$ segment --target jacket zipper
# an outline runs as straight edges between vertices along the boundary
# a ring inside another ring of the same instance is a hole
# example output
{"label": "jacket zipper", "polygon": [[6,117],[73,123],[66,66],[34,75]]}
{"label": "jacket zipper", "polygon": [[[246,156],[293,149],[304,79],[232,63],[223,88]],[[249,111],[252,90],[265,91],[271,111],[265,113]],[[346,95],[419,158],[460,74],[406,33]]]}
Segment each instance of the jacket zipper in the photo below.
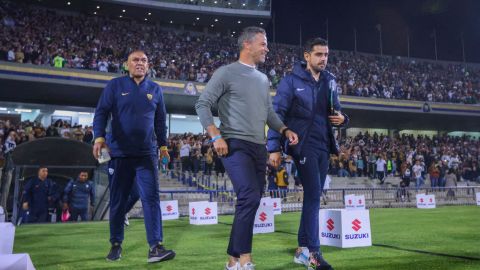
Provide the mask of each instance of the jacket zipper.
{"label": "jacket zipper", "polygon": [[[312,101],[312,113],[310,119],[310,123],[307,129],[305,137],[302,144],[300,148],[300,152],[299,153],[301,157],[303,154],[303,150],[305,143],[309,136],[310,131],[313,124],[314,119],[315,115],[316,103],[316,96],[315,85],[313,84],[313,87],[312,87],[311,87],[313,100]],[[312,86],[312,85],[310,82],[311,85]]]}

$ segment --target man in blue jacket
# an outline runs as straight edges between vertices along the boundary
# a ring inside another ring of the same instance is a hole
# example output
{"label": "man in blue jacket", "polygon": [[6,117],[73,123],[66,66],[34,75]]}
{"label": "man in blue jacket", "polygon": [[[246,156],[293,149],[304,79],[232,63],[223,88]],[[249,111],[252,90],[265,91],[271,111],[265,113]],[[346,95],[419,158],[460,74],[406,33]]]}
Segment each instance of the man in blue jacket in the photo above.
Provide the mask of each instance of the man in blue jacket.
{"label": "man in blue jacket", "polygon": [[314,38],[307,42],[304,51],[304,58],[306,62],[297,63],[290,74],[283,78],[278,87],[276,95],[273,100],[274,109],[282,121],[299,136],[299,142],[296,146],[288,145],[278,132],[269,129],[267,146],[270,153],[269,159],[271,164],[276,167],[280,165],[282,151],[293,157],[296,166],[304,189],[303,206],[298,235],[298,248],[294,258],[294,262],[306,265],[309,269],[320,270],[327,270],[334,269],[324,260],[320,251],[319,232],[319,214],[320,198],[327,172],[329,160],[329,154],[338,154],[338,145],[334,136],[332,126],[339,126],[348,123],[348,117],[340,112],[341,108],[336,89],[335,77],[325,69],[327,63],[329,50],[327,41],[320,38]]}
{"label": "man in blue jacket", "polygon": [[70,208],[71,213],[70,220],[73,221],[77,221],[80,215],[82,221],[88,221],[89,198],[90,200],[90,205],[93,209],[94,204],[95,194],[95,190],[93,184],[93,182],[88,180],[88,171],[81,171],[78,176],[76,180],[70,180],[64,190],[63,202],[64,202],[63,208],[66,209]]}
{"label": "man in blue jacket", "polygon": [[48,176],[48,168],[43,166],[39,168],[37,173],[37,177],[33,178],[27,182],[24,188],[23,195],[23,204],[22,206],[24,211],[28,211],[28,222],[35,223],[39,223],[48,222],[48,210],[58,198],[54,188],[55,183]]}
{"label": "man in blue jacket", "polygon": [[[158,175],[158,158],[169,157],[166,145],[166,111],[162,91],[158,84],[146,78],[149,65],[147,55],[143,51],[137,50],[129,54],[127,62],[129,75],[113,79],[106,86],[101,96],[96,109],[93,124],[95,143],[93,149],[93,155],[98,158],[102,148],[107,148],[112,158],[109,164],[108,172],[111,176],[110,189],[110,240],[112,247],[106,259],[113,261],[120,259],[122,250],[121,245],[124,238],[124,221],[126,204],[132,185],[136,185],[140,195],[143,208],[147,239],[150,248],[148,254],[148,262],[159,262],[174,258],[175,252],[164,248],[160,205]],[[106,136],[107,119],[111,119],[110,133]]]}

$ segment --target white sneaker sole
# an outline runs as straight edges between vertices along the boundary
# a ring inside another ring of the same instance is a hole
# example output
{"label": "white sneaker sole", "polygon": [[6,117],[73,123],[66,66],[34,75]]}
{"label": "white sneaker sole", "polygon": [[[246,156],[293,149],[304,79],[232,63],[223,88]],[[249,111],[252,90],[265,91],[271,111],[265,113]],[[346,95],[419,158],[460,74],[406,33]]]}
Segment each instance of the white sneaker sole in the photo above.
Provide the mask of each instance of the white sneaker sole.
{"label": "white sneaker sole", "polygon": [[309,262],[308,261],[304,261],[300,259],[295,256],[294,257],[293,263],[294,261],[294,263],[306,266],[310,265],[309,264]]}

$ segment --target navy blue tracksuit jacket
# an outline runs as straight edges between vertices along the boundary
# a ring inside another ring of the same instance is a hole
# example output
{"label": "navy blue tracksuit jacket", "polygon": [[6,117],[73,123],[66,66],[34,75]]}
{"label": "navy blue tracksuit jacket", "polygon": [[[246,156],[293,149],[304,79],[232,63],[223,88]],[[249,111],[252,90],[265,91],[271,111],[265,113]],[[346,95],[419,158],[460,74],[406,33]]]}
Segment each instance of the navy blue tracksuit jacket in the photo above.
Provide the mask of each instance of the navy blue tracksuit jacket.
{"label": "navy blue tracksuit jacket", "polygon": [[[306,65],[298,62],[294,67],[292,73],[283,78],[279,85],[276,95],[273,99],[273,107],[283,122],[299,136],[299,143],[295,146],[289,146],[287,140],[274,130],[269,130],[267,147],[269,152],[278,152],[282,150],[293,157],[302,184],[304,188],[304,197],[298,235],[298,246],[307,247],[310,252],[320,252],[319,231],[319,214],[320,198],[328,168],[329,154],[338,154],[338,145],[333,133],[333,129],[328,117],[336,111],[341,111],[341,106],[337,95],[335,77],[327,71],[322,71],[319,80],[315,80],[310,72],[306,70]],[[343,125],[349,122],[347,115],[343,114],[345,118]]]}
{"label": "navy blue tracksuit jacket", "polygon": [[94,206],[95,192],[94,186],[92,181],[88,181],[82,182],[77,179],[75,180],[70,180],[64,190],[64,194],[63,201],[68,203],[72,208],[77,209],[88,209],[88,202],[90,197],[90,203],[92,207]]}
{"label": "navy blue tracksuit jacket", "polygon": [[[111,157],[118,157],[145,156],[152,155],[157,153],[157,147],[166,146],[166,111],[162,91],[159,85],[147,78],[145,78],[138,86],[133,79],[128,76],[124,76],[113,79],[108,83],[103,92],[96,109],[93,123],[94,135],[95,139],[99,137],[106,137],[109,148]],[[111,117],[111,130],[106,134],[105,128],[110,117]],[[152,109],[156,112],[151,113]]]}

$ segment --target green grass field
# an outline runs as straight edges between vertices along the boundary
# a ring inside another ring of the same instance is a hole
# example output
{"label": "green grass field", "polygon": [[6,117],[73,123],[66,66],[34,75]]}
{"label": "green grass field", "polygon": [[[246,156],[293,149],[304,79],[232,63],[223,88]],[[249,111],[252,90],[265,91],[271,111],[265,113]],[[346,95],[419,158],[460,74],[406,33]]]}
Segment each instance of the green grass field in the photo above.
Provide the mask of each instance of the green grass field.
{"label": "green grass field", "polygon": [[[220,216],[218,225],[200,226],[189,225],[187,218],[164,222],[165,245],[177,251],[177,257],[171,261],[154,264],[146,264],[147,247],[143,220],[132,220],[130,226],[126,230],[122,259],[117,262],[107,262],[104,258],[109,249],[108,236],[108,222],[99,222],[71,224],[26,225],[17,228],[14,249],[15,253],[29,253],[37,269],[154,269],[174,270],[189,269],[204,270],[223,269],[226,258],[225,254],[232,216]],[[373,243],[372,247],[345,249],[330,247],[322,247],[324,257],[337,269],[354,270],[367,269],[423,269],[480,269],[480,207],[472,206],[444,207],[428,210],[412,209],[370,209]],[[299,213],[287,213],[276,217],[276,232],[272,234],[255,235],[253,255],[258,270],[267,270],[306,269],[293,263],[292,258],[295,247]]]}

